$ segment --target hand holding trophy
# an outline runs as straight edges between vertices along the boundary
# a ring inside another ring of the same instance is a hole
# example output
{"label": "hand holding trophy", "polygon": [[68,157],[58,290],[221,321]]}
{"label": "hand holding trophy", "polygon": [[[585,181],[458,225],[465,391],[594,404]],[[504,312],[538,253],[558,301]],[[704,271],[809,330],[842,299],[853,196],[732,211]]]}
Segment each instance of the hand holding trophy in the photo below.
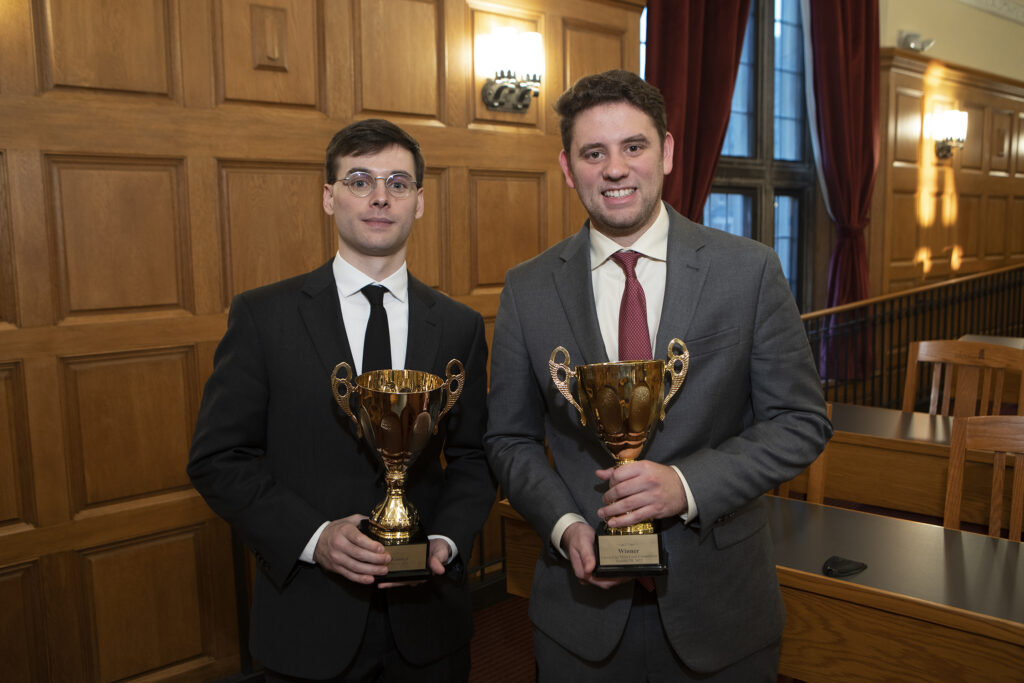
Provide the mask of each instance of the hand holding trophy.
{"label": "hand holding trophy", "polygon": [[[384,466],[387,491],[385,498],[360,525],[361,532],[381,542],[391,557],[388,574],[377,577],[377,583],[422,580],[431,575],[428,563],[428,539],[420,526],[418,512],[404,497],[406,475],[409,468],[437,430],[438,423],[457,401],[464,385],[465,373],[461,361],[452,358],[446,366],[446,380],[427,372],[412,370],[376,370],[361,374],[352,382],[353,369],[345,362],[338,363],[331,375],[331,386],[336,402],[356,425],[357,436],[367,442]],[[353,396],[356,404],[355,413],[352,407]]]}
{"label": "hand holding trophy", "polygon": [[[569,352],[561,345],[553,351],[549,360],[549,369],[556,388],[579,412],[581,425],[595,435],[618,467],[627,466],[642,456],[646,449],[650,435],[658,421],[665,419],[665,407],[681,387],[689,368],[689,352],[681,340],[673,338],[668,347],[668,362],[660,360],[611,362],[577,366],[574,370],[569,367]],[[598,577],[659,575],[668,570],[653,519],[624,527],[612,528],[603,523],[596,541],[597,566],[593,574]],[[576,378],[579,402],[573,396],[568,383]],[[670,378],[668,393],[664,394],[666,372]],[[565,361],[556,360],[561,354]]]}

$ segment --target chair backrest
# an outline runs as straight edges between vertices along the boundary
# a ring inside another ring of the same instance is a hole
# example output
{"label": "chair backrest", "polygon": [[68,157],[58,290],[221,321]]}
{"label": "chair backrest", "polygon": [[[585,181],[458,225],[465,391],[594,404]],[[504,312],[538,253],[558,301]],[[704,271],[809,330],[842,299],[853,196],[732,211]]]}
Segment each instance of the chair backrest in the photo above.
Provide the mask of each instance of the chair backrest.
{"label": "chair backrest", "polygon": [[[1024,379],[1024,350],[996,344],[953,340],[932,340],[911,343],[909,347],[902,411],[914,411],[920,378],[920,362],[933,363],[930,388],[929,414],[961,417],[980,415],[1000,414],[1003,398],[1004,380],[1008,372]],[[1017,398],[1017,414],[1024,415],[1024,380],[1021,382]]]}
{"label": "chair backrest", "polygon": [[[806,491],[806,501],[812,503],[823,504],[824,500],[826,462],[826,451],[823,451],[805,470],[808,475]],[[792,480],[780,484],[771,491],[772,495],[783,497],[792,497],[791,490]],[[831,421],[832,413],[832,404],[827,402],[827,416]]]}
{"label": "chair backrest", "polygon": [[1022,520],[1024,516],[1024,416],[977,416],[955,418],[952,432],[943,525],[947,528],[959,528],[966,452],[991,451],[993,463],[992,487],[989,505],[988,535],[997,537],[1001,535],[1004,496],[1005,474],[1008,458],[1013,458],[1011,505],[1009,515],[1009,539],[1020,542],[1022,538]]}

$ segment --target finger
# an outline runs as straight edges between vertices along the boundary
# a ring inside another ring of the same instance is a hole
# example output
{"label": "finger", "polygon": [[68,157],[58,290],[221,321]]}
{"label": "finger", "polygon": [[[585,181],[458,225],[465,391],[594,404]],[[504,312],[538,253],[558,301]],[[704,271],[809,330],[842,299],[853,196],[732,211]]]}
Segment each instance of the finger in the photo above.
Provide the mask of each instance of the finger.
{"label": "finger", "polygon": [[596,470],[595,474],[602,480],[607,481],[612,478],[615,469],[622,469],[613,467],[604,469]]}
{"label": "finger", "polygon": [[429,568],[434,575],[442,575],[446,573],[446,570],[443,562],[436,555],[432,555],[429,559]]}
{"label": "finger", "polygon": [[419,585],[425,582],[424,580],[418,580],[414,581],[390,582],[378,584],[378,589],[389,589],[399,587],[410,587]]}
{"label": "finger", "polygon": [[625,578],[601,578],[591,577],[587,580],[593,585],[603,589],[607,589],[623,583],[631,579]]}

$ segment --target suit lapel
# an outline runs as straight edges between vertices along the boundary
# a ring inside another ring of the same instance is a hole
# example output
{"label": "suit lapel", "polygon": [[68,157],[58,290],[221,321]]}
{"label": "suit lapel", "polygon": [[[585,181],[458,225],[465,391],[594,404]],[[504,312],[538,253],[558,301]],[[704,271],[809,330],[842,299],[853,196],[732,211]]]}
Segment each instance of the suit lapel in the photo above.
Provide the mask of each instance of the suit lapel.
{"label": "suit lapel", "polygon": [[310,273],[301,291],[303,295],[299,303],[299,311],[318,356],[329,373],[341,361],[348,362],[355,369],[353,360],[340,310],[340,303],[331,263],[329,260],[325,265]]}
{"label": "suit lapel", "polygon": [[409,324],[405,368],[429,371],[433,368],[440,344],[442,328],[435,309],[436,296],[431,288],[409,275],[408,283],[409,293]]}
{"label": "suit lapel", "polygon": [[[594,300],[590,259],[588,222],[566,245],[560,256],[563,261],[562,266],[553,272],[556,290],[577,346],[582,354],[582,358],[572,358],[573,365],[598,363],[608,361],[597,317]],[[567,346],[570,340],[563,340],[560,345]]]}
{"label": "suit lapel", "polygon": [[698,304],[707,275],[708,267],[698,226],[668,207],[670,219],[667,258],[666,285],[661,317],[656,338],[655,358],[665,358],[670,340],[677,337],[685,341]]}

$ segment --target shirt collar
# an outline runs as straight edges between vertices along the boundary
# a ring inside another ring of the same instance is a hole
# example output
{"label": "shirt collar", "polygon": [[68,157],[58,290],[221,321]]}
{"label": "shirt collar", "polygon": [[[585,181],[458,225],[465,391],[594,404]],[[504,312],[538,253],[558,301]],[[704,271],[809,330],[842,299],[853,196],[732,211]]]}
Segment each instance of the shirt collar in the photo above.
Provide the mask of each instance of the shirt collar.
{"label": "shirt collar", "polygon": [[[635,251],[650,259],[661,261],[667,261],[667,250],[669,218],[664,202],[659,202],[660,211],[653,224],[628,249]],[[592,270],[600,266],[608,260],[612,254],[623,249],[623,247],[596,229],[590,228],[590,253]]]}
{"label": "shirt collar", "polygon": [[380,282],[374,280],[350,264],[341,257],[340,253],[336,253],[332,264],[332,268],[339,294],[343,298],[347,298],[359,293],[362,288],[369,284],[380,284],[387,288],[391,295],[400,301],[406,302],[408,294],[408,274],[407,265],[405,261],[396,271]]}

